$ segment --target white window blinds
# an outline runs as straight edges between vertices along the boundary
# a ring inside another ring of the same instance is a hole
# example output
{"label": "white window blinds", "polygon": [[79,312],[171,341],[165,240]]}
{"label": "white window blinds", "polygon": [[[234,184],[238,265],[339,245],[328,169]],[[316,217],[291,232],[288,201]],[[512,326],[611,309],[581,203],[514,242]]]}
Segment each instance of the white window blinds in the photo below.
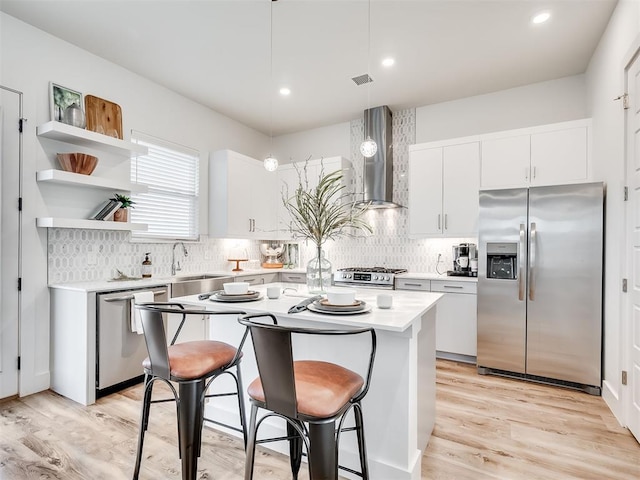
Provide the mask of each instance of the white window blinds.
{"label": "white window blinds", "polygon": [[192,240],[198,239],[199,202],[198,198],[199,182],[199,153],[195,150],[134,131],[132,131],[132,142],[148,147],[148,154],[131,161],[131,181],[148,186],[148,193],[133,195],[134,207],[130,212],[131,222],[148,224],[147,232],[135,231],[131,234],[135,237]]}

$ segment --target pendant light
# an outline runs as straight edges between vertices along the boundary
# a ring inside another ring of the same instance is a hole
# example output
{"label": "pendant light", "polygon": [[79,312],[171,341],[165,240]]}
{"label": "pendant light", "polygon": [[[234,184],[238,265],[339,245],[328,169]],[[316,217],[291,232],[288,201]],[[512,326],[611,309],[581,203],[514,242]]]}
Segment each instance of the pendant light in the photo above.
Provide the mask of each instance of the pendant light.
{"label": "pendant light", "polygon": [[[270,84],[268,89],[270,102],[270,148],[273,152],[273,74],[273,3],[278,0],[272,0],[270,6]],[[278,167],[278,161],[271,152],[264,160],[263,163],[265,169],[270,172],[275,171]]]}
{"label": "pendant light", "polygon": [[[368,42],[367,65],[367,73],[369,86],[367,88],[368,103],[367,115],[370,115],[370,84],[373,80],[369,74],[370,66],[371,36],[371,0],[369,0],[368,5]],[[377,153],[377,144],[366,131],[367,136],[360,146],[360,153],[366,158],[371,158]],[[365,131],[366,129],[367,122],[365,122]],[[370,126],[370,121],[368,123]]]}

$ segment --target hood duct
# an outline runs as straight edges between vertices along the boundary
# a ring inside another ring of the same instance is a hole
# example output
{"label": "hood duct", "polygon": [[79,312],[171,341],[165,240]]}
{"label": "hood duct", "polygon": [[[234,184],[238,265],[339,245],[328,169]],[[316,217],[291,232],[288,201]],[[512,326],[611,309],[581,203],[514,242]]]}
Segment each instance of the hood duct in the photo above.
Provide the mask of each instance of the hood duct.
{"label": "hood duct", "polygon": [[371,204],[369,208],[396,208],[401,206],[393,202],[393,161],[392,138],[392,113],[387,105],[364,110],[364,138],[371,137],[377,144],[377,153],[372,157],[364,159],[364,169],[363,173],[364,189],[364,195],[363,202]]}

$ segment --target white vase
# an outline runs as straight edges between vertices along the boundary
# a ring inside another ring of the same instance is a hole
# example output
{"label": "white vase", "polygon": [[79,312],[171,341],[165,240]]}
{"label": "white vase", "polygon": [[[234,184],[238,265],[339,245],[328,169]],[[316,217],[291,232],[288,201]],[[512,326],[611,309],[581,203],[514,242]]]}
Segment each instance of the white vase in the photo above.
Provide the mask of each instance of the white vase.
{"label": "white vase", "polygon": [[310,293],[325,293],[331,285],[332,275],[332,265],[325,257],[321,246],[317,246],[317,256],[310,260],[307,265],[307,285]]}

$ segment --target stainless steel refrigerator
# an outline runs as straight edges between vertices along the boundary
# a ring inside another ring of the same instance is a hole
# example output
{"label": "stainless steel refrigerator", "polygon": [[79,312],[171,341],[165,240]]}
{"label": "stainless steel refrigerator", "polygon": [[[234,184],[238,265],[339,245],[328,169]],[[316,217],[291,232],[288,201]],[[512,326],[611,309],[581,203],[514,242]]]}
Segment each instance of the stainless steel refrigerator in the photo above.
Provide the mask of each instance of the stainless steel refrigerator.
{"label": "stainless steel refrigerator", "polygon": [[512,375],[536,381],[547,381],[585,390],[593,394],[600,394],[601,382],[603,242],[603,221],[604,187],[602,183],[481,191],[479,197],[478,331],[477,352],[478,372]]}

